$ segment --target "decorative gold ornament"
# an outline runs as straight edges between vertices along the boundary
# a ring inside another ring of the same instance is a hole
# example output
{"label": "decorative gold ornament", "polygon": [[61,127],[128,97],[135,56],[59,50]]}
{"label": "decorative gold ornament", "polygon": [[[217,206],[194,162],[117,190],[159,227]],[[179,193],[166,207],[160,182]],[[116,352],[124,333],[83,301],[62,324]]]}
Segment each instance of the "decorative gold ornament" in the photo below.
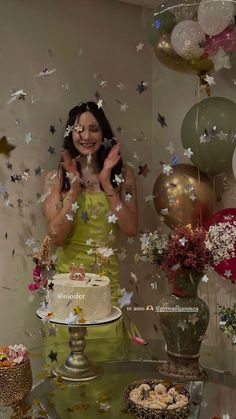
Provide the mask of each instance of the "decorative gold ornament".
{"label": "decorative gold ornament", "polygon": [[154,46],[154,51],[156,56],[161,63],[167,67],[173,70],[190,73],[197,72],[197,73],[210,71],[213,67],[213,63],[210,59],[206,58],[197,58],[187,59],[183,58],[176,53],[173,48],[171,42],[171,33],[165,33],[160,36],[158,40]]}
{"label": "decorative gold ornament", "polygon": [[202,225],[209,219],[213,212],[214,204],[214,195],[211,181],[209,177],[198,170],[195,166],[186,164],[178,164],[173,167],[173,173],[168,176],[164,174],[159,175],[155,183],[153,191],[153,195],[155,195],[154,204],[157,212],[164,218],[164,221],[171,229],[178,225],[185,225],[190,224],[194,227],[198,225]]}

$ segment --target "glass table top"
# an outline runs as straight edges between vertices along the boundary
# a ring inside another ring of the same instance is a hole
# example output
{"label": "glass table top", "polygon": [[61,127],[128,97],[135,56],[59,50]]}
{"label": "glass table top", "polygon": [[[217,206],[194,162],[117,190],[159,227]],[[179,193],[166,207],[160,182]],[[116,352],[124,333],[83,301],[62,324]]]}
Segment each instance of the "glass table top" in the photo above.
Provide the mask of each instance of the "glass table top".
{"label": "glass table top", "polygon": [[[66,341],[49,346],[42,344],[31,349],[30,355],[34,381],[32,390],[26,401],[24,418],[40,419],[44,418],[51,419],[93,419],[105,417],[112,419],[131,419],[133,416],[124,411],[124,399],[125,387],[133,381],[147,378],[166,379],[158,374],[158,363],[166,359],[164,342],[160,340],[150,340],[147,345],[143,346],[137,344],[128,339],[122,342],[118,342],[114,339],[87,339],[85,353],[90,360],[100,365],[103,369],[103,374],[99,377],[89,381],[76,383],[63,381],[58,378],[53,378],[50,373],[51,367],[64,362],[70,351]],[[191,411],[188,417],[192,419],[209,419],[213,418],[230,419],[236,419],[236,354],[235,350],[224,351],[217,348],[202,345],[201,354],[201,365],[205,368],[208,377],[206,381],[186,382],[182,384],[190,391],[192,399]],[[0,412],[0,419],[10,419],[12,414],[11,407],[1,407]],[[52,350],[55,355],[56,361],[48,357]]]}

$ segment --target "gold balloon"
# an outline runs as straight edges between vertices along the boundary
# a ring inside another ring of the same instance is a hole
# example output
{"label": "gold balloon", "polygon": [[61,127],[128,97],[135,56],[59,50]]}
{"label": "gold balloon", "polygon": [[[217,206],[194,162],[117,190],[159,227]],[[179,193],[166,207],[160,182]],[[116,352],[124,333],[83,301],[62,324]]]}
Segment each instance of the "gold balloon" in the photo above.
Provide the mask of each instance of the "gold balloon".
{"label": "gold balloon", "polygon": [[171,228],[173,228],[178,225],[184,225],[191,224],[192,226],[203,225],[209,219],[213,212],[214,204],[214,195],[211,181],[208,176],[199,171],[195,166],[186,164],[178,164],[173,167],[173,172],[168,176],[165,174],[160,174],[156,180],[153,191],[154,199],[154,203],[156,210],[163,218],[165,223]]}
{"label": "gold balloon", "polygon": [[154,51],[156,56],[161,63],[167,67],[174,70],[182,72],[195,72],[199,73],[203,71],[210,71],[213,67],[213,62],[207,58],[197,58],[188,60],[181,57],[175,52],[171,44],[171,33],[166,33],[159,36],[158,40],[154,46]]}

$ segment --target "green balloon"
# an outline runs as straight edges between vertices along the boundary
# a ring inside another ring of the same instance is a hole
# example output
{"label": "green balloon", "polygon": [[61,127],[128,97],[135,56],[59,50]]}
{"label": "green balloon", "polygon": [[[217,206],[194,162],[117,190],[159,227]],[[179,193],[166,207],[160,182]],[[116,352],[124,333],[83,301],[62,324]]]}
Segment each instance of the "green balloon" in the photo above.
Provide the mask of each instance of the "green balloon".
{"label": "green balloon", "polygon": [[150,12],[146,23],[146,30],[147,38],[149,43],[154,46],[158,40],[160,36],[164,34],[165,33],[169,33],[170,35],[177,22],[176,18],[173,13],[169,11],[164,11],[166,12],[160,13]]}
{"label": "green balloon", "polygon": [[228,99],[220,97],[212,97],[203,100],[192,107],[185,116],[182,124],[181,133],[183,147],[186,149],[191,148],[192,152],[191,161],[203,172],[210,175],[220,174],[231,166],[232,162],[232,158],[236,143],[236,104],[232,101]]}

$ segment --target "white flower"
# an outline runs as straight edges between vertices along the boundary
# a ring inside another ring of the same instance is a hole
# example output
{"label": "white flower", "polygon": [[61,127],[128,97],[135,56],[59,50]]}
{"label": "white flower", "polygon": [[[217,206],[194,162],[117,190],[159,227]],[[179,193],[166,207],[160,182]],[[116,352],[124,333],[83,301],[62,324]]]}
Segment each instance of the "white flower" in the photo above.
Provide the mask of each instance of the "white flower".
{"label": "white flower", "polygon": [[236,228],[236,223],[234,220],[231,224],[230,222],[219,223],[210,227],[208,233],[206,241],[206,246],[211,253],[213,257],[213,261],[215,265],[226,259],[229,259],[235,257]]}

